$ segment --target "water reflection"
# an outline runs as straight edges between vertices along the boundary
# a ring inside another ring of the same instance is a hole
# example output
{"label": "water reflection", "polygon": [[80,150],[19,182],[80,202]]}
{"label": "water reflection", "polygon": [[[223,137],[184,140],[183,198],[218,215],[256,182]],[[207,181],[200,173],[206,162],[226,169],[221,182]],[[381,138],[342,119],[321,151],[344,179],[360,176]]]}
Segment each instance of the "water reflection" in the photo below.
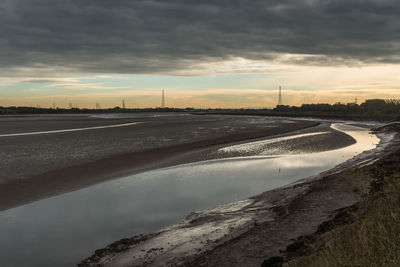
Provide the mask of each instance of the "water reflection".
{"label": "water reflection", "polygon": [[219,149],[219,152],[231,153],[234,152],[244,153],[255,152],[261,154],[263,154],[266,145],[294,139],[298,138],[307,137],[326,134],[330,132],[315,132],[313,133],[301,134],[282,137],[269,139],[258,141],[249,142],[231,146],[229,146]]}
{"label": "water reflection", "polygon": [[72,266],[92,253],[95,249],[103,247],[113,241],[136,234],[154,231],[177,222],[191,211],[203,209],[245,198],[295,181],[331,168],[360,152],[374,147],[380,140],[361,128],[337,124],[332,127],[350,133],[358,142],[354,145],[341,149],[319,153],[273,157],[250,157],[219,160],[203,162],[148,172],[105,183],[8,210],[0,213],[0,266]]}

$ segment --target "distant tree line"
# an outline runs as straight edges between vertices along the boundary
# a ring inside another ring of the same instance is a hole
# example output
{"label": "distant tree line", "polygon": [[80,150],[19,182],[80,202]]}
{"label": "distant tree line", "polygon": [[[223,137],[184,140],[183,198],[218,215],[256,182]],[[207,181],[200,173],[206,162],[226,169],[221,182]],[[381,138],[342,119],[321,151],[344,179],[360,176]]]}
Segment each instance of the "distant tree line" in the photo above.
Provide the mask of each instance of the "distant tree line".
{"label": "distant tree line", "polygon": [[394,99],[385,100],[379,99],[370,99],[359,105],[355,103],[350,103],[344,104],[339,102],[332,105],[330,104],[304,104],[300,106],[293,106],[281,105],[271,109],[221,109],[208,111],[208,113],[220,114],[241,115],[277,116],[294,117],[311,117],[331,119],[343,119],[366,120],[389,121],[400,121],[400,100]]}
{"label": "distant tree line", "polygon": [[400,120],[400,100],[394,99],[385,100],[381,99],[369,99],[359,105],[355,103],[350,103],[344,104],[339,102],[332,105],[330,104],[304,104],[298,107],[296,106],[284,106],[286,105],[278,106],[272,110],[276,112],[283,113],[297,113],[306,114],[308,113],[318,115],[331,115],[331,117],[349,117],[349,116],[357,118],[380,118],[395,119]]}
{"label": "distant tree line", "polygon": [[385,120],[385,121],[400,120],[400,100],[394,99],[383,100],[381,99],[369,99],[359,105],[355,103],[350,103],[344,104],[339,102],[334,104],[303,104],[300,106],[294,106],[280,105],[272,109],[198,109],[189,107],[187,108],[122,108],[118,107],[103,109],[69,108],[71,109],[61,108],[20,107],[11,106],[11,107],[0,107],[0,115],[6,115],[29,114],[69,114],[73,113],[77,114],[88,113],[127,113],[150,112],[188,112],[196,114],[222,114],[245,115],[280,116],[290,116],[297,117],[301,116],[312,117],[320,117],[329,118]]}

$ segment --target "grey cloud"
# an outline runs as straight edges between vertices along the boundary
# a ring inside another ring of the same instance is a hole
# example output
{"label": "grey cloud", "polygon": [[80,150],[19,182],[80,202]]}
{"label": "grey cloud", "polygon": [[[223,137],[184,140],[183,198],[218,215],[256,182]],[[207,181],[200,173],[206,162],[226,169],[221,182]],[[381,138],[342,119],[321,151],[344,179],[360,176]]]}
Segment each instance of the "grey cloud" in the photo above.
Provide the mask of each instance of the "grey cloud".
{"label": "grey cloud", "polygon": [[232,57],[241,57],[254,60],[262,59],[273,60],[283,53],[307,55],[307,57],[297,57],[285,63],[323,65],[378,63],[398,63],[400,59],[398,55],[400,42],[400,6],[396,0],[276,0],[263,1],[223,0],[218,1],[204,0],[137,0],[133,1],[117,0],[2,0],[0,4],[0,75],[15,75],[16,69],[76,72],[119,73],[171,73],[193,68],[200,63],[228,59]]}
{"label": "grey cloud", "polygon": [[53,83],[54,81],[55,80],[47,79],[26,79],[28,80],[24,80],[21,82],[32,83],[40,83],[38,84],[47,83]]}

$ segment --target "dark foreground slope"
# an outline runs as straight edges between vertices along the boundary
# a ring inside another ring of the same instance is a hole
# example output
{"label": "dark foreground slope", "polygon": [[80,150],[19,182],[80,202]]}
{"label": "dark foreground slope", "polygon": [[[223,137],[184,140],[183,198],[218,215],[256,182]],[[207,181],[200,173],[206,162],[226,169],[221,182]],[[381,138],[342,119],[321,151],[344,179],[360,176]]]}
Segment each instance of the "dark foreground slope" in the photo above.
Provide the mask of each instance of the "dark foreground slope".
{"label": "dark foreground slope", "polygon": [[357,169],[352,176],[361,176],[365,179],[372,179],[369,193],[364,195],[360,202],[339,211],[333,219],[320,225],[317,232],[311,235],[300,237],[293,243],[287,247],[283,257],[270,258],[264,262],[263,266],[289,266],[400,266],[400,146],[398,145],[392,148],[392,152],[381,160],[363,170]]}

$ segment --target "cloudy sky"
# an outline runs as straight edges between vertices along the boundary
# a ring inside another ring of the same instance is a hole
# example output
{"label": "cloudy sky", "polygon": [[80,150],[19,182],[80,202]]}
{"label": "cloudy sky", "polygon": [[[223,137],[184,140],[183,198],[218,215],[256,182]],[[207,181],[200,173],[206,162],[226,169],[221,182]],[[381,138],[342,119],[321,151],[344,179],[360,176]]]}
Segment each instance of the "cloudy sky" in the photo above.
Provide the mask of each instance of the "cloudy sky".
{"label": "cloudy sky", "polygon": [[70,101],[80,107],[94,107],[97,101],[105,108],[120,105],[123,98],[131,107],[154,107],[160,105],[161,90],[166,89],[167,106],[184,107],[274,107],[277,102],[277,87],[282,84],[284,104],[351,102],[356,96],[362,101],[368,98],[400,98],[400,6],[396,0],[213,0],[0,0],[0,105],[33,105],[50,106],[54,102],[61,107],[66,107]]}

